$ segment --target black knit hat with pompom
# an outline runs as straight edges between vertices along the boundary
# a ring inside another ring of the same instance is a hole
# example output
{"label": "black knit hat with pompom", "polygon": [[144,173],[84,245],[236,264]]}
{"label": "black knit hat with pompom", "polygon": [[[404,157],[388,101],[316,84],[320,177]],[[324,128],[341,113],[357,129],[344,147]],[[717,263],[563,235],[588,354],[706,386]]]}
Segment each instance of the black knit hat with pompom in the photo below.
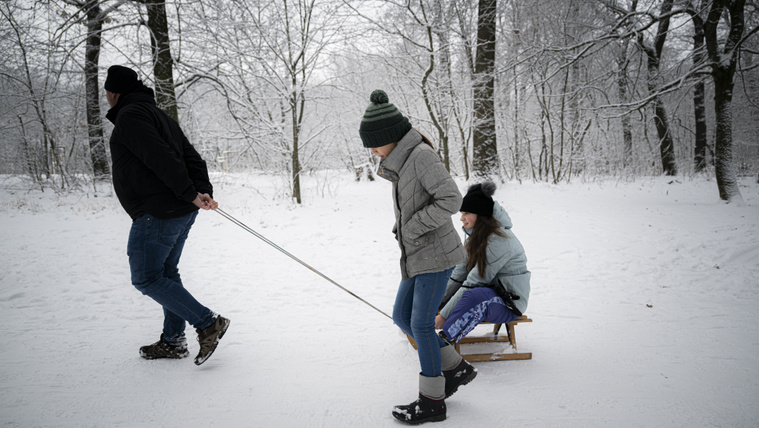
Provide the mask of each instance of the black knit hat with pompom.
{"label": "black knit hat with pompom", "polygon": [[463,199],[460,211],[485,216],[492,216],[493,212],[494,202],[492,196],[495,193],[496,187],[495,183],[491,181],[485,181],[485,182],[471,185]]}
{"label": "black knit hat with pompom", "polygon": [[412,127],[409,121],[393,104],[389,103],[388,95],[383,90],[374,90],[370,96],[371,103],[367,108],[360,124],[359,134],[365,148],[376,148],[399,141]]}

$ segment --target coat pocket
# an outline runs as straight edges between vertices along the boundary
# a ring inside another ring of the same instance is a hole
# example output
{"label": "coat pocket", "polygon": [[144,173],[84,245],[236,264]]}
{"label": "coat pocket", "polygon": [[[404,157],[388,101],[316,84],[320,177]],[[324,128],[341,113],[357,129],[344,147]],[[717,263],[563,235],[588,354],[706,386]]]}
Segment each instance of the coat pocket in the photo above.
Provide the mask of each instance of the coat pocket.
{"label": "coat pocket", "polygon": [[401,238],[405,251],[407,257],[417,254],[421,252],[428,246],[430,239],[430,234],[424,234],[420,236],[413,239],[408,237],[406,234],[401,234]]}

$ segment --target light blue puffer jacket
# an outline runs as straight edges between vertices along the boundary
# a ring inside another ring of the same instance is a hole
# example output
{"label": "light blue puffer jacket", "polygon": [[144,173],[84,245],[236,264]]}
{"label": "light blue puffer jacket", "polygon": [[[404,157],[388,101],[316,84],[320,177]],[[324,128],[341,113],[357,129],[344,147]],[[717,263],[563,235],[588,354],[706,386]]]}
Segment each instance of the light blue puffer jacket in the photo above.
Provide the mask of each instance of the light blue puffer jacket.
{"label": "light blue puffer jacket", "polygon": [[[526,312],[530,291],[530,280],[531,274],[526,265],[527,260],[523,246],[511,230],[512,222],[506,211],[495,201],[493,212],[493,217],[503,226],[502,230],[506,236],[506,238],[492,233],[488,240],[487,257],[487,265],[484,275],[480,276],[476,265],[470,272],[466,272],[466,261],[456,266],[447,285],[446,291],[443,301],[450,298],[439,314],[447,319],[464,293],[472,287],[495,285],[499,283],[510,293],[517,295],[520,298],[513,301],[516,308],[522,313]],[[469,235],[471,230],[464,229],[465,234]]]}

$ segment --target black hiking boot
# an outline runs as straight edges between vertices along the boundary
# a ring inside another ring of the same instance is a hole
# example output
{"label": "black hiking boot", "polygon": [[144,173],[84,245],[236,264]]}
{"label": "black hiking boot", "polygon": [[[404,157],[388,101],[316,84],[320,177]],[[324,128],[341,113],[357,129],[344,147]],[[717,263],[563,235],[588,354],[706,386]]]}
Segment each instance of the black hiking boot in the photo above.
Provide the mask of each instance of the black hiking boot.
{"label": "black hiking boot", "polygon": [[418,399],[410,404],[406,405],[396,406],[392,412],[393,416],[400,421],[410,425],[416,425],[428,422],[433,422],[444,421],[446,418],[446,406],[444,400],[433,400],[420,394]]}
{"label": "black hiking boot", "polygon": [[150,345],[141,347],[139,351],[141,357],[148,360],[165,358],[172,359],[181,359],[189,356],[189,352],[186,343],[179,345],[171,345],[161,340]]}
{"label": "black hiking boot", "polygon": [[230,324],[230,320],[218,315],[211,325],[203,330],[196,329],[198,336],[197,338],[200,345],[200,350],[194,361],[196,365],[201,365],[210,357],[215,350],[220,340],[224,335]]}
{"label": "black hiking boot", "polygon": [[463,358],[459,364],[455,369],[441,372],[445,378],[445,398],[448,398],[456,392],[458,388],[471,382],[477,375],[477,371],[475,367],[470,364]]}

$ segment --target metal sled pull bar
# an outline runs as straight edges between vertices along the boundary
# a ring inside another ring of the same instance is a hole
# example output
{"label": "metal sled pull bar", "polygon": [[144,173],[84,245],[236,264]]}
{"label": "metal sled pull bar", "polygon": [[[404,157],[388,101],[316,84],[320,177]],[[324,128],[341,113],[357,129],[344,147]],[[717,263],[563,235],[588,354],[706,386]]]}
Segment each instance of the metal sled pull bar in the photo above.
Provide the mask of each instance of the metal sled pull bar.
{"label": "metal sled pull bar", "polygon": [[387,314],[352,292],[325,275],[285,250],[259,233],[219,208],[216,208],[215,211],[232,222],[276,249],[307,268],[339,288],[366,304],[380,313],[391,319],[393,318]]}

